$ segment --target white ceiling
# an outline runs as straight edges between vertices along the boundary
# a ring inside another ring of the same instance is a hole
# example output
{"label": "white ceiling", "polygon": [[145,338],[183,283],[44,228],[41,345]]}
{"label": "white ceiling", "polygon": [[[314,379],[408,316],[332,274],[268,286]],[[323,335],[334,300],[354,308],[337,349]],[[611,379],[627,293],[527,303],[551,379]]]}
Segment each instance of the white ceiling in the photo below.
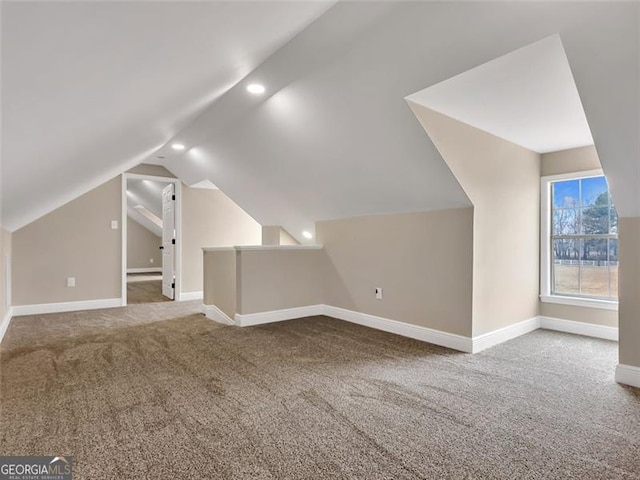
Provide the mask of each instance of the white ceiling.
{"label": "white ceiling", "polygon": [[448,116],[539,153],[545,153],[579,147],[593,144],[593,140],[567,58],[559,35],[554,35],[486,63],[411,95],[407,99]]}
{"label": "white ceiling", "polygon": [[[188,185],[208,179],[263,225],[281,225],[301,242],[303,229],[313,231],[314,221],[362,215],[417,211],[471,205],[405,102],[405,97],[554,34],[559,34],[621,216],[640,215],[640,153],[638,12],[638,3],[507,2],[341,2],[326,11],[328,4],[263,2],[255,3],[98,3],[94,4],[62,3],[47,4],[3,4],[3,96],[3,170],[5,227],[14,228],[141,161],[160,161]],[[566,87],[566,64],[552,62],[553,77]],[[268,91],[261,97],[247,94],[246,83],[262,82]],[[186,144],[187,150],[180,154],[165,146],[171,138]],[[535,77],[540,72],[526,65],[526,71]]]}
{"label": "white ceiling", "polygon": [[178,132],[199,113],[257,66],[272,53],[330,7],[334,2],[2,2],[2,226],[13,231],[140,162]]}

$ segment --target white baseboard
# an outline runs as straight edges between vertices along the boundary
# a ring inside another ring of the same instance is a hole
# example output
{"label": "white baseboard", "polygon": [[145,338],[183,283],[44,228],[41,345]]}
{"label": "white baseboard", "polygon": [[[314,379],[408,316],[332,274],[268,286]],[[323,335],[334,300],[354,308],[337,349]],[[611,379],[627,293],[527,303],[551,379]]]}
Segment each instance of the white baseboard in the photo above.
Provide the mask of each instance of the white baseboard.
{"label": "white baseboard", "polygon": [[131,274],[138,273],[162,273],[162,268],[160,267],[151,267],[147,268],[127,268],[126,272]]}
{"label": "white baseboard", "polygon": [[541,328],[611,340],[618,340],[618,328],[538,316],[472,338],[363,313],[326,305],[319,304],[310,306],[248,314],[235,314],[235,322],[214,306],[204,306],[206,316],[215,320],[243,327],[319,315],[324,315],[353,323],[411,338],[468,353],[476,353]]}
{"label": "white baseboard", "polygon": [[472,338],[472,353],[476,353],[491,347],[531,332],[539,328],[540,328],[540,317],[535,317],[522,321]]}
{"label": "white baseboard", "polygon": [[122,306],[122,298],[114,298],[110,299],[106,299],[83,301],[27,305],[12,306],[13,316],[19,316],[41,314],[67,312],[87,310],[101,309],[118,307]]}
{"label": "white baseboard", "polygon": [[627,385],[635,387],[640,388],[640,367],[622,364],[618,364],[616,368],[615,378],[616,382]]}
{"label": "white baseboard", "polygon": [[313,306],[298,307],[294,308],[263,312],[248,314],[235,314],[235,324],[242,327],[277,322],[287,320],[307,317],[312,316],[323,315],[325,306],[323,305],[311,305]]}
{"label": "white baseboard", "polygon": [[181,292],[180,294],[179,301],[201,300],[203,299],[203,291],[195,291],[193,292]]}
{"label": "white baseboard", "polygon": [[1,343],[8,328],[10,324],[13,315],[12,308],[10,306],[5,316],[2,320],[0,324],[0,343]]}
{"label": "white baseboard", "polygon": [[550,317],[540,316],[540,328],[598,338],[616,341],[618,341],[618,328],[593,324],[589,323],[572,321]]}
{"label": "white baseboard", "polygon": [[324,315],[372,328],[430,343],[460,351],[470,353],[472,350],[472,343],[471,338],[411,324],[363,313],[353,311],[326,305],[324,307]]}
{"label": "white baseboard", "polygon": [[206,317],[219,323],[231,325],[235,324],[234,320],[227,315],[215,305],[206,305],[202,304],[203,312]]}

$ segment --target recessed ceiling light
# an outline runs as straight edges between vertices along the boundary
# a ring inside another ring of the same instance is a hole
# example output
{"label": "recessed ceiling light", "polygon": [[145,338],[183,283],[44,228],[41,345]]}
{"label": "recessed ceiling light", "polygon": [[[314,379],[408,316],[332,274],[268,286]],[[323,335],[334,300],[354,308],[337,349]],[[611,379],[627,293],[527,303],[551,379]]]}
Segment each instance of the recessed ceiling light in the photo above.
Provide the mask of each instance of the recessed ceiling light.
{"label": "recessed ceiling light", "polygon": [[183,144],[179,143],[173,143],[172,146],[173,149],[176,150],[181,151],[185,149],[185,147]]}
{"label": "recessed ceiling light", "polygon": [[249,84],[247,87],[247,91],[253,94],[261,94],[265,92],[265,88],[263,85],[259,84]]}
{"label": "recessed ceiling light", "polygon": [[303,231],[302,234],[306,239],[312,239],[313,237],[313,235],[308,231]]}

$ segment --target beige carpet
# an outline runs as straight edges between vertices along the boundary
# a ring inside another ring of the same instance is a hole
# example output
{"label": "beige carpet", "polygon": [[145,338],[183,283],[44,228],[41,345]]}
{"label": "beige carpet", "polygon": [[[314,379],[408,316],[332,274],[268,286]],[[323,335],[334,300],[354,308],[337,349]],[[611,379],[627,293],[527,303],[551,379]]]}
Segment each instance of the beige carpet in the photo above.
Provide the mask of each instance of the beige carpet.
{"label": "beige carpet", "polygon": [[197,312],[197,302],[129,306],[121,309],[15,318],[0,349],[1,396],[0,451],[4,454],[73,454],[77,479],[163,478],[258,479],[640,479],[640,392],[613,383],[617,344],[541,330],[473,356],[459,353],[320,316],[244,329],[212,323]]}

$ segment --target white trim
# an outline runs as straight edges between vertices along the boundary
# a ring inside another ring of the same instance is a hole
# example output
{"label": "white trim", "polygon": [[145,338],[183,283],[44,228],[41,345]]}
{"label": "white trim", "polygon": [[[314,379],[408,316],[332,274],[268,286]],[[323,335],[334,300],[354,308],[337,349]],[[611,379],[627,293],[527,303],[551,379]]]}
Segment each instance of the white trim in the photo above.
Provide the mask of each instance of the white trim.
{"label": "white trim", "polygon": [[325,305],[314,305],[271,311],[248,314],[235,314],[235,324],[241,327],[251,326],[282,321],[287,320],[321,315],[325,314]]}
{"label": "white trim", "polygon": [[126,269],[127,274],[140,273],[162,273],[162,269],[157,267],[152,267],[150,268],[127,268],[127,271]]}
{"label": "white trim", "polygon": [[568,172],[566,173],[549,175],[541,177],[541,180],[548,182],[554,182],[564,180],[578,179],[585,178],[595,177],[604,175],[604,171],[601,169],[593,169],[584,171]]}
{"label": "white trim", "polygon": [[122,306],[122,298],[113,298],[111,299],[101,299],[97,300],[81,301],[54,303],[29,305],[21,305],[12,307],[13,316],[19,316],[41,314],[67,312],[100,309],[113,308]]}
{"label": "white trim", "polygon": [[203,299],[203,291],[193,291],[191,292],[182,292],[180,296],[180,300],[178,301],[184,301],[199,300]]}
{"label": "white trim", "polygon": [[12,306],[11,308],[10,306],[5,316],[0,324],[0,343],[1,343],[8,329],[13,316]]}
{"label": "white trim", "polygon": [[180,181],[177,177],[166,177],[162,176],[132,173],[125,173],[128,178],[135,179],[155,181],[160,182],[171,183],[175,183]]}
{"label": "white trim", "polygon": [[600,325],[555,318],[552,317],[540,316],[540,328],[591,337],[604,339],[618,341],[618,328]]}
{"label": "white trim", "polygon": [[534,317],[475,337],[464,336],[407,323],[327,305],[318,304],[309,306],[247,314],[235,314],[235,323],[214,305],[203,305],[203,311],[207,317],[222,323],[234,324],[243,327],[314,316],[323,315],[387,332],[468,353],[476,353],[539,329],[545,329],[598,338],[617,341],[618,328],[541,316]]}
{"label": "white trim", "polygon": [[324,245],[314,244],[312,245],[250,245],[236,246],[202,247],[202,251],[274,251],[297,250],[322,250]]}
{"label": "white trim", "polygon": [[547,303],[558,304],[600,309],[616,311],[618,310],[618,302],[616,301],[597,299],[593,299],[581,297],[575,297],[555,295],[540,295],[540,302]]}
{"label": "white trim", "polygon": [[208,318],[219,323],[231,325],[235,324],[234,320],[227,315],[215,305],[208,305],[202,304],[204,315]]}
{"label": "white trim", "polygon": [[619,383],[635,387],[640,388],[640,367],[622,364],[618,364],[616,368],[615,377],[615,381]]}
{"label": "white trim", "polygon": [[127,226],[127,197],[126,192],[128,179],[145,179],[149,180],[175,184],[175,194],[176,198],[175,213],[176,243],[175,256],[175,283],[174,296],[176,301],[182,301],[181,287],[182,279],[182,183],[180,179],[173,177],[167,177],[128,173],[123,173],[121,177],[121,256],[121,306],[127,305]]}
{"label": "white trim", "polygon": [[324,315],[361,325],[395,334],[438,345],[471,354],[473,345],[471,338],[411,324],[363,313],[325,305],[324,308]]}
{"label": "white trim", "polygon": [[314,244],[308,245],[260,245],[234,246],[235,251],[274,251],[297,250],[322,250],[324,245]]}
{"label": "white trim", "polygon": [[534,317],[529,319],[477,336],[472,338],[472,353],[476,353],[486,349],[505,342],[531,332],[540,328],[540,317]]}

